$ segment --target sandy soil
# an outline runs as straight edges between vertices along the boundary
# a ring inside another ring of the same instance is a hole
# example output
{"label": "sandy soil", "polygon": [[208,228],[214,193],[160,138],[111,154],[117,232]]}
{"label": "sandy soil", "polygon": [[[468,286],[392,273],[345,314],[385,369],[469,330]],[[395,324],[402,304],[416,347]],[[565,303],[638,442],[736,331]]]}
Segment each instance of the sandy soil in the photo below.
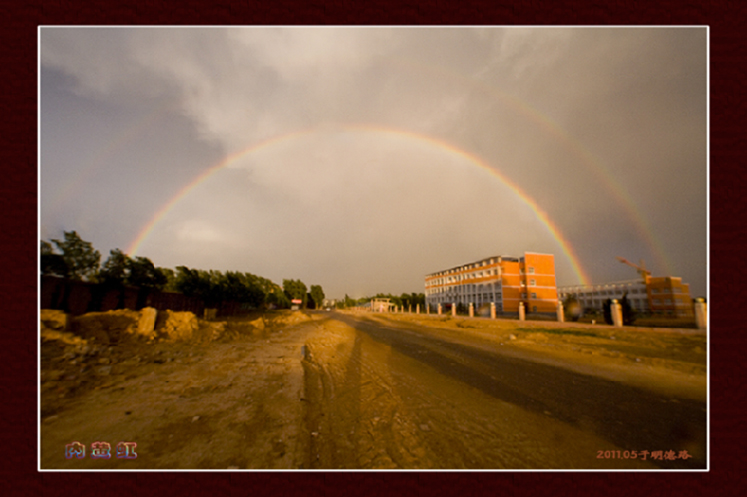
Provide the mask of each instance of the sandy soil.
{"label": "sandy soil", "polygon": [[605,325],[594,325],[570,322],[497,320],[478,318],[406,314],[372,315],[375,319],[400,322],[425,327],[428,334],[456,342],[479,346],[539,362],[557,365],[580,372],[630,384],[667,394],[706,402],[707,347],[705,330],[668,328],[645,328],[633,327],[617,328]]}
{"label": "sandy soil", "polygon": [[[265,316],[265,325],[259,332],[240,320],[225,323],[220,340],[209,340],[204,333],[185,341],[134,341],[84,352],[61,339],[42,340],[40,372],[40,469],[404,469],[523,468],[652,469],[660,467],[648,460],[597,458],[599,451],[652,450],[646,447],[617,447],[594,434],[541,413],[530,412],[442,374],[335,319],[337,312],[286,313]],[[384,325],[505,354],[634,385],[677,398],[706,401],[706,336],[694,330],[618,329],[602,326],[407,315],[367,316]],[[65,458],[65,445],[78,441],[87,447],[86,458]],[[137,459],[116,458],[118,442],[135,442]],[[91,444],[101,441],[111,444],[110,459],[91,458]],[[201,322],[201,331],[217,324]]]}

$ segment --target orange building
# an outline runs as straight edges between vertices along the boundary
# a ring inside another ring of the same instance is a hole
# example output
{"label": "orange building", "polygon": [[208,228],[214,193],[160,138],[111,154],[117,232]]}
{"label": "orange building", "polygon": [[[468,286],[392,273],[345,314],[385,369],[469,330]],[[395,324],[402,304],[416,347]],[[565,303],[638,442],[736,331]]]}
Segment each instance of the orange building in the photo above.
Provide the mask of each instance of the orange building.
{"label": "orange building", "polygon": [[693,303],[689,290],[689,285],[682,282],[681,277],[653,277],[646,275],[645,279],[599,284],[591,286],[577,286],[561,287],[558,291],[561,301],[572,296],[576,298],[583,308],[601,311],[604,303],[608,299],[615,299],[619,301],[626,295],[633,309],[639,313],[652,315],[685,317],[693,315]]}
{"label": "orange building", "polygon": [[496,256],[430,274],[425,277],[425,288],[426,304],[433,310],[440,304],[462,304],[466,306],[472,303],[477,308],[494,302],[498,312],[519,312],[519,302],[524,302],[526,312],[554,313],[558,302],[555,277],[554,255],[525,252],[523,257]]}
{"label": "orange building", "polygon": [[693,314],[692,301],[689,290],[689,284],[683,284],[681,277],[652,277],[648,276],[646,282],[650,312],[656,315],[685,316],[689,316]]}

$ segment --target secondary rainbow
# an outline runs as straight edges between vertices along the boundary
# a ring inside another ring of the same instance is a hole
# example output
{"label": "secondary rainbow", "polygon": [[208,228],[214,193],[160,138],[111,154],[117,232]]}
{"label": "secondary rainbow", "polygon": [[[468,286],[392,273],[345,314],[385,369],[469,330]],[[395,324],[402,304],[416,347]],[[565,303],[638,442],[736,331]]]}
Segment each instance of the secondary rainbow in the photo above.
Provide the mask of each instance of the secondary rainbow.
{"label": "secondary rainbow", "polygon": [[[576,139],[563,130],[551,119],[524,101],[517,99],[474,77],[468,77],[456,72],[435,65],[407,59],[393,59],[389,62],[397,67],[420,72],[431,72],[435,77],[452,79],[494,99],[528,119],[580,159],[579,163],[600,180],[602,184],[623,207],[652,254],[667,274],[672,274],[671,265],[657,236],[629,194],[602,163]],[[308,129],[268,139],[230,156],[201,174],[181,190],[155,214],[151,220],[140,232],[130,246],[129,252],[133,254],[162,217],[182,198],[205,179],[234,160],[258,150],[297,136],[319,132],[319,129]],[[419,140],[431,143],[465,157],[489,171],[510,187],[536,211],[537,215],[554,235],[559,234],[554,226],[531,198],[497,171],[483,163],[481,159],[445,142],[412,132],[369,126],[369,129],[415,137]],[[92,157],[77,178],[86,176],[107,156],[124,145],[150,126],[168,110],[168,105],[162,105],[149,114],[139,123],[128,128],[110,144]],[[81,183],[69,182],[61,187],[51,202],[52,207],[72,195],[73,190]],[[559,242],[565,239],[556,236]]]}
{"label": "secondary rainbow", "polygon": [[549,117],[526,102],[513,97],[475,77],[469,77],[445,67],[402,57],[390,59],[390,63],[402,69],[415,70],[421,75],[425,72],[430,72],[434,77],[450,79],[460,84],[464,84],[515,111],[532,122],[580,159],[580,163],[610,191],[617,202],[624,206],[629,218],[636,226],[650,250],[666,274],[673,274],[669,260],[661,242],[629,193],[615,178],[602,162],[598,159],[577,139],[570,135]]}
{"label": "secondary rainbow", "polygon": [[[335,128],[340,131],[371,133],[404,137],[413,140],[432,146],[464,159],[488,172],[512,190],[524,203],[530,207],[540,222],[547,228],[563,251],[580,283],[585,285],[590,283],[590,279],[582,267],[570,243],[565,238],[546,214],[533,199],[496,169],[490,166],[478,157],[443,141],[437,140],[429,136],[405,130],[380,127],[369,125],[349,124]],[[267,147],[291,140],[306,135],[317,133],[329,132],[329,128],[310,128],[267,139],[248,148],[233,154],[203,172],[181,190],[162,207],[144,227],[129,246],[127,253],[131,256],[135,256],[140,246],[152,232],[158,223],[177,203],[208,178],[233,162]]]}

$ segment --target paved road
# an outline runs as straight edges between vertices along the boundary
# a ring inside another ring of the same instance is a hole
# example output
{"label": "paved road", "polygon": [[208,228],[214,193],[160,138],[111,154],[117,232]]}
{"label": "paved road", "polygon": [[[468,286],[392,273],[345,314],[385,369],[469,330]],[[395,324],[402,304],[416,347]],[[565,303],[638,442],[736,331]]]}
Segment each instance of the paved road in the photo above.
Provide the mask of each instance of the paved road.
{"label": "paved road", "polygon": [[[468,387],[476,389],[493,398],[546,418],[558,421],[607,441],[624,450],[675,451],[688,450],[694,457],[688,460],[678,459],[674,461],[649,461],[661,468],[705,468],[706,446],[706,403],[691,400],[664,397],[656,393],[617,382],[577,373],[567,369],[520,359],[468,345],[449,342],[427,335],[426,329],[411,325],[403,330],[404,322],[389,326],[359,315],[334,313],[331,319],[339,321],[380,344],[391,348],[392,353],[407,357],[447,378],[460,382]],[[389,361],[390,366],[398,361]]]}

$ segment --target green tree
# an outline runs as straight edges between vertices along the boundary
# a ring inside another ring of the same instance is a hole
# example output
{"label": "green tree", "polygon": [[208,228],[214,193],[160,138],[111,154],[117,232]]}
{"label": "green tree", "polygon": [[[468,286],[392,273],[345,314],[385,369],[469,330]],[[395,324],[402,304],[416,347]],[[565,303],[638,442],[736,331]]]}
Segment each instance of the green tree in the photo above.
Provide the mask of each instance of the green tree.
{"label": "green tree", "polygon": [[208,276],[205,272],[183,266],[176,266],[175,287],[177,291],[191,297],[192,296],[204,297],[209,292],[210,286],[210,282]]}
{"label": "green tree", "polygon": [[177,266],[173,286],[175,290],[189,296],[193,296],[201,298],[207,307],[219,308],[223,302],[235,302],[249,305],[255,308],[259,308],[266,303],[270,305],[278,301],[280,306],[285,304],[283,299],[268,302],[268,298],[263,286],[274,285],[274,290],[282,294],[282,290],[278,286],[273,284],[269,281],[251,274],[231,271],[225,273],[215,270],[208,271],[192,269],[185,266]]}
{"label": "green tree", "polygon": [[291,303],[288,297],[280,286],[275,285],[275,287],[270,289],[265,296],[265,304],[268,308],[272,308],[287,309],[291,307]]}
{"label": "green tree", "polygon": [[143,288],[147,288],[152,290],[156,289],[160,290],[167,284],[167,276],[156,268],[152,261],[144,257],[136,257],[134,258],[129,258],[128,267],[127,282],[131,285]]}
{"label": "green tree", "polygon": [[316,309],[319,309],[323,304],[324,299],[325,295],[321,286],[319,285],[311,285],[310,290],[310,294],[313,301]]}
{"label": "green tree", "polygon": [[247,273],[231,272],[226,273],[224,280],[225,292],[225,299],[247,304],[255,308],[259,308],[264,304],[266,297],[265,292],[258,278],[253,275]]}
{"label": "green tree", "polygon": [[66,277],[68,273],[68,268],[63,256],[55,252],[51,244],[45,241],[41,241],[40,254],[40,269],[42,274]]}
{"label": "green tree", "polygon": [[107,259],[102,265],[99,271],[99,281],[103,283],[123,284],[128,280],[131,262],[129,257],[118,249],[112,249]]}
{"label": "green tree", "polygon": [[345,293],[344,302],[344,307],[346,308],[355,307],[357,304],[357,302],[346,294]]}
{"label": "green tree", "polygon": [[283,281],[283,290],[289,300],[298,299],[302,300],[301,309],[306,308],[307,300],[307,288],[305,284],[299,280],[285,279]]}
{"label": "green tree", "polygon": [[409,306],[412,305],[413,301],[411,294],[404,293],[400,295],[400,300],[404,309],[404,310],[408,310]]}
{"label": "green tree", "polygon": [[291,304],[287,296],[284,292],[282,287],[268,279],[248,273],[244,273],[245,280],[247,285],[253,288],[253,292],[257,295],[257,290],[259,290],[263,296],[261,301],[256,305],[264,304],[268,308],[290,308]]}
{"label": "green tree", "polygon": [[176,278],[176,274],[174,270],[167,268],[157,267],[156,270],[160,272],[163,276],[166,282],[163,288],[163,291],[176,292],[175,282]]}
{"label": "green tree", "polygon": [[413,306],[414,308],[418,303],[420,306],[422,311],[423,308],[424,310],[425,304],[425,294],[423,293],[413,293],[411,295]]}
{"label": "green tree", "polygon": [[154,291],[163,289],[167,282],[167,278],[162,272],[158,271],[152,262],[148,258],[142,257],[137,257],[133,258],[129,258],[127,266],[128,272],[126,280],[128,284],[138,287],[138,292],[136,304],[136,309],[141,309],[146,305],[148,296]]}
{"label": "green tree", "polygon": [[70,232],[64,232],[64,240],[52,240],[56,247],[62,254],[63,259],[67,268],[67,277],[76,280],[80,280],[95,281],[98,272],[101,254],[93,248],[92,244],[81,239],[75,231]]}
{"label": "green tree", "polygon": [[101,306],[105,295],[112,290],[119,290],[117,305],[117,309],[124,309],[125,301],[125,285],[129,276],[129,268],[131,261],[129,257],[118,249],[113,249],[99,271],[97,288],[93,292],[93,297],[89,305],[89,310],[93,311],[97,311],[101,310]]}

